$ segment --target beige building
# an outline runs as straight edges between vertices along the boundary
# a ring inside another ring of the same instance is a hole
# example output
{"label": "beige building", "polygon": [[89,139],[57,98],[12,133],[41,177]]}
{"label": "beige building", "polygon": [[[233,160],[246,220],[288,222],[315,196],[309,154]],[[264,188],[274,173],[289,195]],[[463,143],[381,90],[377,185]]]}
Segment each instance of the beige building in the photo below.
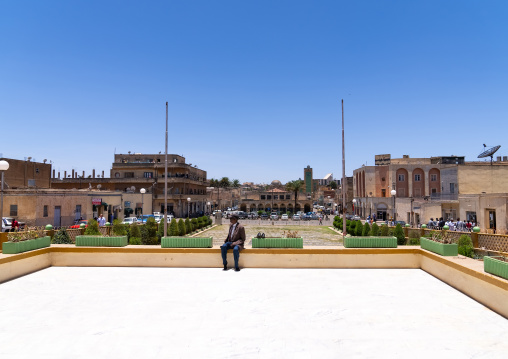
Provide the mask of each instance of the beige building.
{"label": "beige building", "polygon": [[[456,219],[469,220],[478,224],[483,230],[505,234],[507,227],[508,161],[482,162],[466,162],[463,156],[420,158],[411,158],[407,156],[393,160],[390,155],[376,155],[375,160],[376,166],[364,166],[354,171],[353,178],[354,195],[356,202],[355,212],[364,218],[375,213],[378,219],[391,219],[395,214],[395,219],[415,224],[427,223],[432,218]],[[391,195],[391,190],[395,190],[395,196]]]}

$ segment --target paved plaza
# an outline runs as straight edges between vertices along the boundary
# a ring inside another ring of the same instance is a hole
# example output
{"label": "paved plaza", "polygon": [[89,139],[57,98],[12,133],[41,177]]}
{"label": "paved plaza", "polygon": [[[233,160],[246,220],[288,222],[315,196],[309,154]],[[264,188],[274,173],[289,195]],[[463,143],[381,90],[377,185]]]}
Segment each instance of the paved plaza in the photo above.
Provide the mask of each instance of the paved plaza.
{"label": "paved plaza", "polygon": [[506,358],[508,351],[508,321],[475,301],[421,270],[363,269],[244,269],[240,272],[186,268],[51,267],[0,285],[0,358],[348,358],[352,357],[367,358]]}

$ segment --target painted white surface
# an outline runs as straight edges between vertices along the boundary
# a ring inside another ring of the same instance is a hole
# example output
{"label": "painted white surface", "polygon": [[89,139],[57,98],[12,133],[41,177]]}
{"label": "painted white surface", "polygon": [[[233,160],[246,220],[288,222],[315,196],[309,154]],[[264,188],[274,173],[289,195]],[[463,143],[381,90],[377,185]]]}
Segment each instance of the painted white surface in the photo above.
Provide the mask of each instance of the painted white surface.
{"label": "painted white surface", "polygon": [[506,358],[508,351],[508,321],[423,271],[406,269],[244,269],[240,272],[193,268],[99,268],[52,267],[0,285],[0,358],[347,358],[351,357],[372,358],[442,358]]}

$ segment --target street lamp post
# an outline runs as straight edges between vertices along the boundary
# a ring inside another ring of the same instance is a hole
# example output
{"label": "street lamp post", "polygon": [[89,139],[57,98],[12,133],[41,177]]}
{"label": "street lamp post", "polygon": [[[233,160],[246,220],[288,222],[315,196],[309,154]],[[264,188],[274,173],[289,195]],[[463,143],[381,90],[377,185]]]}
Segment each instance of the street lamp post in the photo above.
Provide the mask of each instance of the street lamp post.
{"label": "street lamp post", "polygon": [[208,212],[211,213],[211,207],[210,206],[211,204],[208,200],[207,204],[208,208]]}
{"label": "street lamp post", "polygon": [[144,193],[146,193],[146,189],[141,187],[140,192],[142,195],[142,199],[141,216],[141,221],[143,221],[143,215],[144,199]]}
{"label": "street lamp post", "polygon": [[393,198],[393,206],[392,213],[393,211],[393,216],[392,216],[394,224],[395,224],[396,218],[395,203],[396,191],[394,188],[392,191],[391,189],[391,194]]}
{"label": "street lamp post", "polygon": [[357,201],[358,200],[354,199],[352,200],[354,209],[353,211],[354,215],[356,215],[357,209],[356,205]]}
{"label": "street lamp post", "polygon": [[190,206],[191,198],[189,197],[187,198],[188,206],[188,214],[187,218],[189,218],[190,212]]}
{"label": "street lamp post", "polygon": [[1,220],[0,227],[0,231],[1,233],[1,228],[3,225],[3,202],[4,182],[4,171],[8,170],[9,166],[8,162],[4,160],[0,160],[1,183],[0,208],[0,222]]}

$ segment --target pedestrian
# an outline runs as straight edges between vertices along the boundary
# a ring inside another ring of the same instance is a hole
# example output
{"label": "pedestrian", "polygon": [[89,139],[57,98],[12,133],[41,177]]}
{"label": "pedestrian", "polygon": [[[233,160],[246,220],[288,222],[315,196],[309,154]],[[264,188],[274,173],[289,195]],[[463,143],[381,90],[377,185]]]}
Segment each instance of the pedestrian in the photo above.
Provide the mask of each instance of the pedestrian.
{"label": "pedestrian", "polygon": [[320,216],[319,219],[319,225],[322,225],[322,216]]}
{"label": "pedestrian", "polygon": [[99,226],[101,227],[105,226],[106,220],[101,213],[100,215],[97,221],[98,221]]}
{"label": "pedestrian", "polygon": [[14,232],[19,230],[19,223],[14,217],[11,223],[11,231]]}
{"label": "pedestrian", "polygon": [[235,271],[240,271],[239,264],[238,264],[240,253],[239,255],[240,250],[244,250],[244,244],[246,237],[245,232],[245,228],[238,222],[239,216],[236,214],[231,214],[229,220],[230,218],[230,226],[227,238],[225,239],[224,243],[221,247],[221,253],[223,261],[224,271],[228,271],[227,262],[227,253],[228,249],[233,249],[233,253],[235,265]]}

